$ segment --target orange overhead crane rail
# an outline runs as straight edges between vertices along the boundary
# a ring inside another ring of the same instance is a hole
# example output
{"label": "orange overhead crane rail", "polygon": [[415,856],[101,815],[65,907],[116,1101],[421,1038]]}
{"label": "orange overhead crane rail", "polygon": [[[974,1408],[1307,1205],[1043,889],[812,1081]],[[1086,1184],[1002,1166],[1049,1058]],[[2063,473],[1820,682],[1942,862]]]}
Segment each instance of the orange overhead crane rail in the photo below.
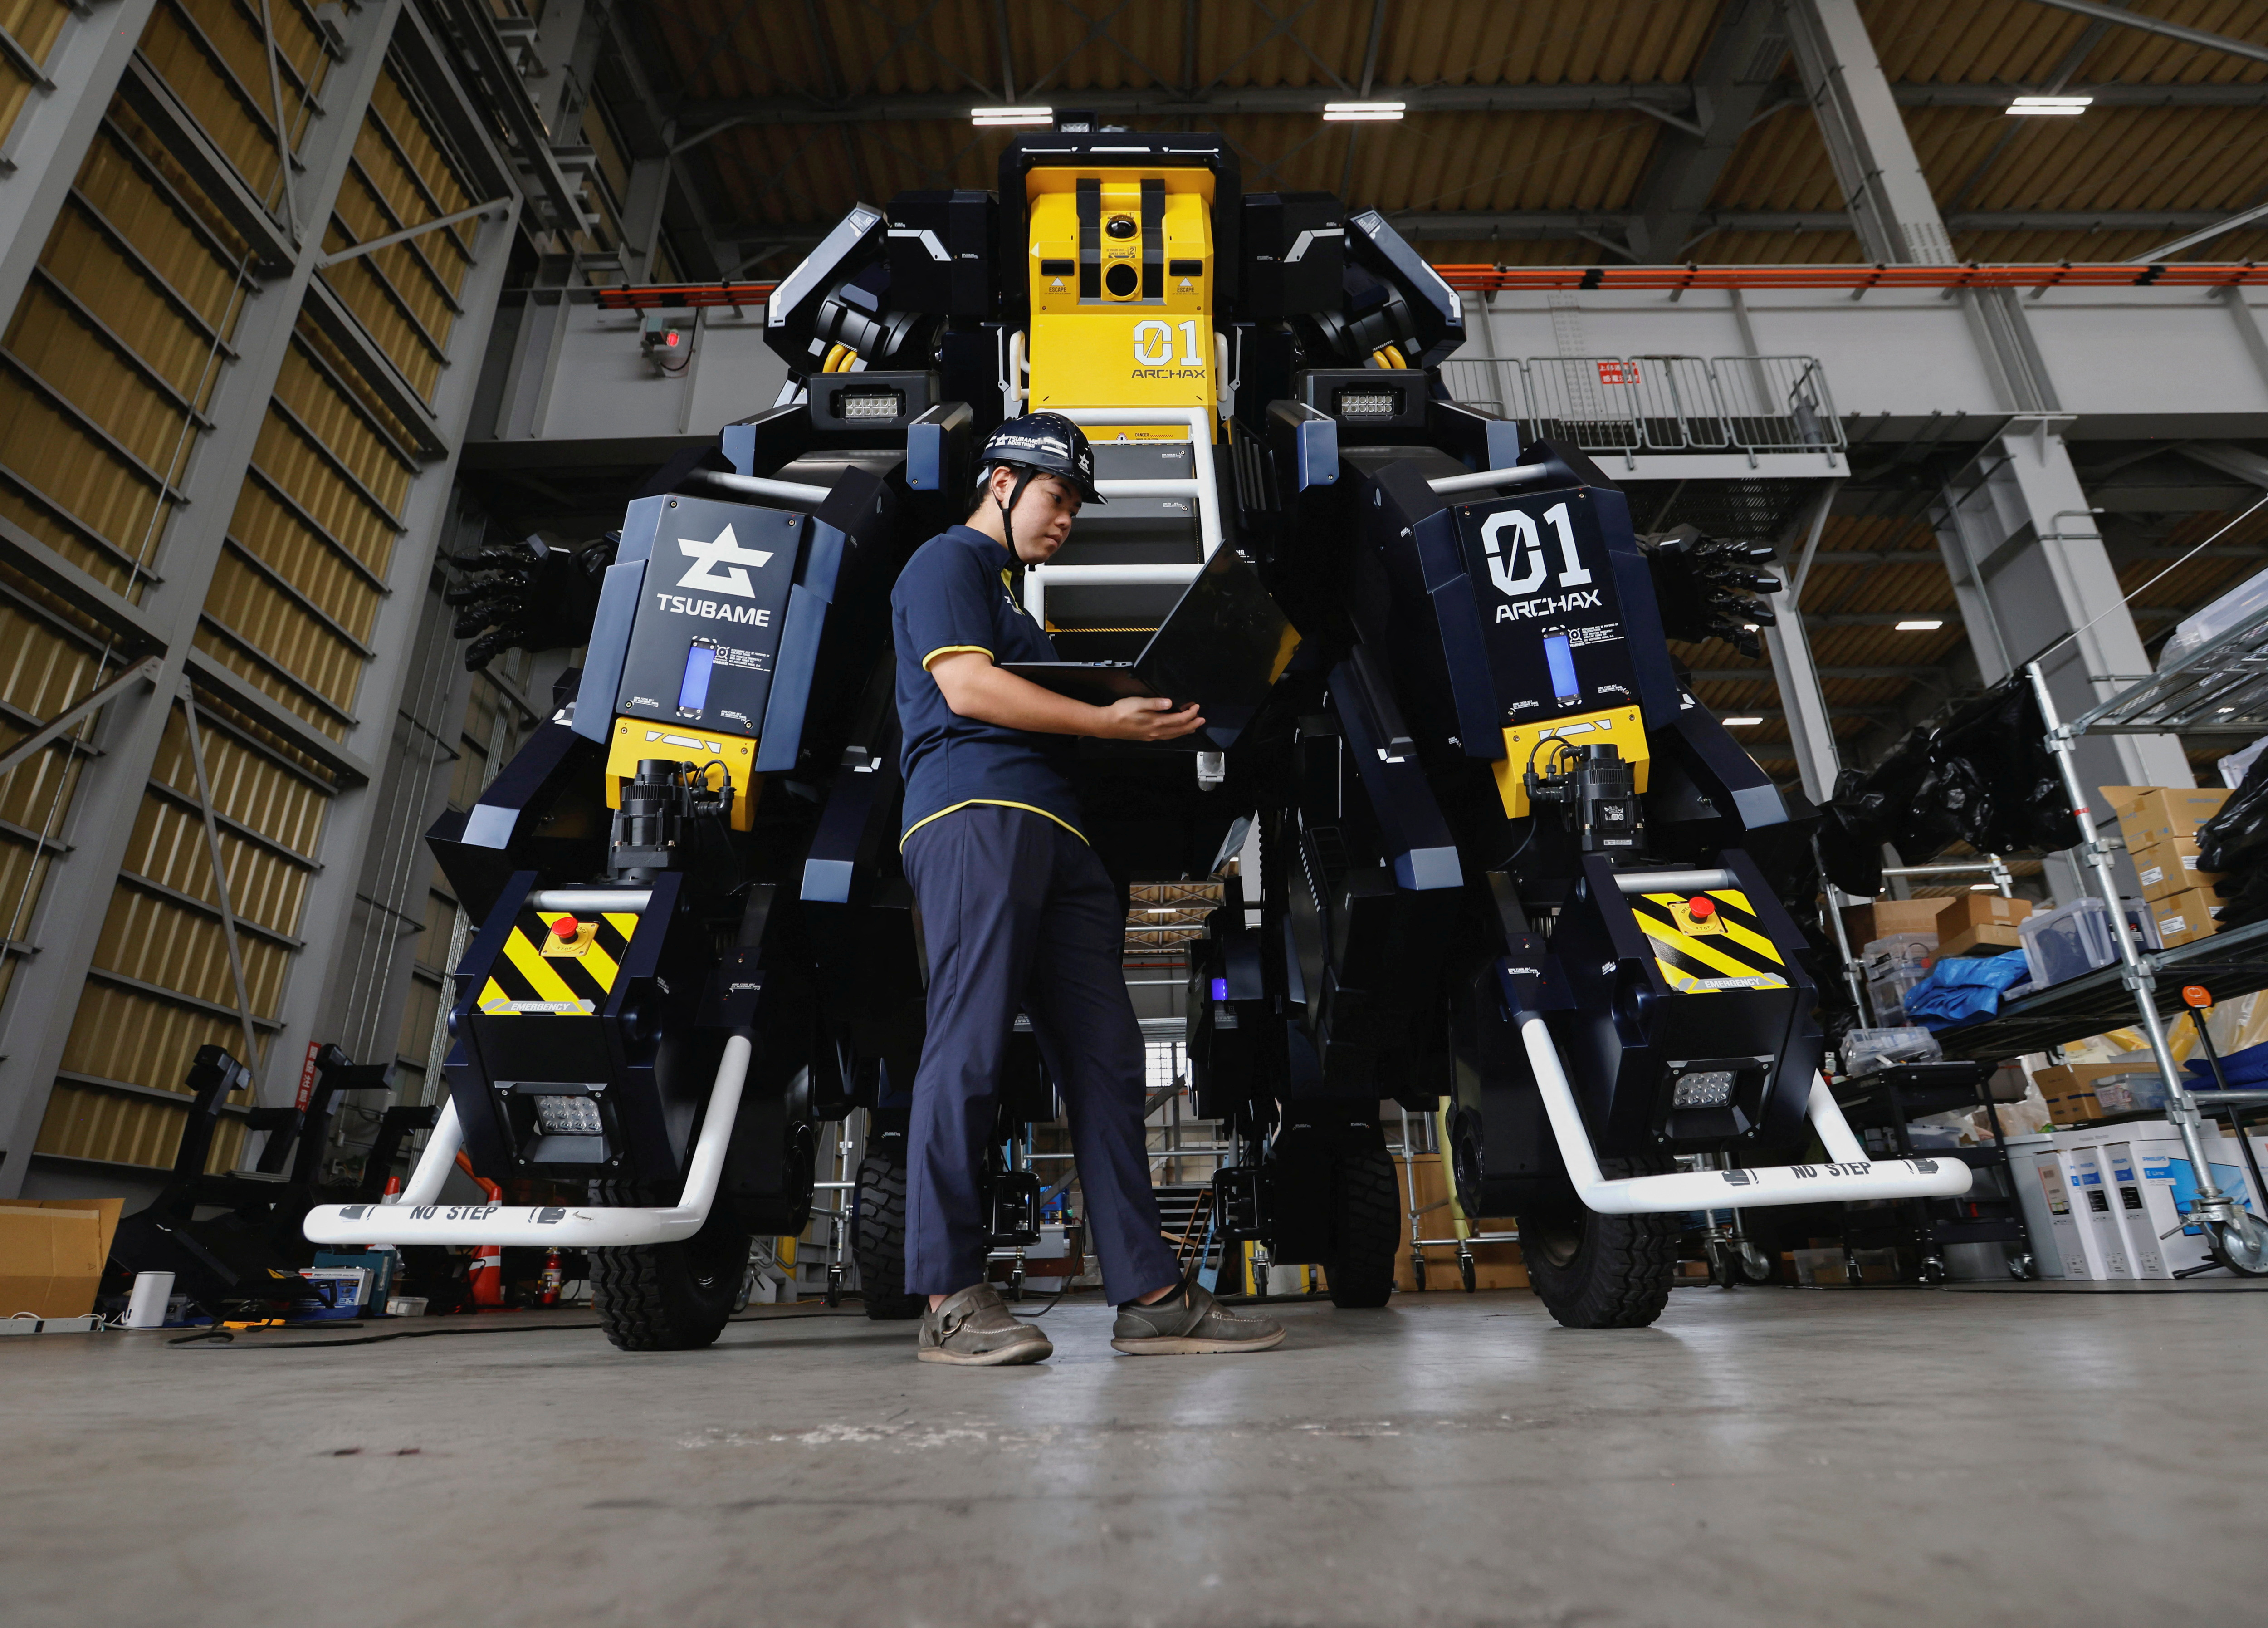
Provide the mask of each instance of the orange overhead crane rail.
{"label": "orange overhead crane rail", "polygon": [[763,304],[777,285],[776,282],[751,283],[726,283],[605,287],[599,290],[599,304],[601,309],[627,310],[681,310],[709,307],[744,307]]}
{"label": "orange overhead crane rail", "polygon": [[1546,267],[1443,264],[1433,267],[1453,290],[1474,292],[1570,289],[1636,290],[1911,289],[2100,287],[2208,287],[2268,284],[2268,264],[2247,263],[2062,263],[2036,265],[1969,263],[1941,265],[1812,263],[1804,264]]}
{"label": "orange overhead crane rail", "polygon": [[[1487,293],[1521,290],[1660,290],[1885,289],[2178,287],[2197,288],[2268,284],[2268,265],[2248,262],[2233,263],[2102,263],[1918,265],[1825,263],[1786,264],[1552,267],[1443,264],[1433,267],[1454,291]],[[774,282],[604,287],[598,291],[600,308],[623,310],[674,310],[760,306],[777,285]]]}

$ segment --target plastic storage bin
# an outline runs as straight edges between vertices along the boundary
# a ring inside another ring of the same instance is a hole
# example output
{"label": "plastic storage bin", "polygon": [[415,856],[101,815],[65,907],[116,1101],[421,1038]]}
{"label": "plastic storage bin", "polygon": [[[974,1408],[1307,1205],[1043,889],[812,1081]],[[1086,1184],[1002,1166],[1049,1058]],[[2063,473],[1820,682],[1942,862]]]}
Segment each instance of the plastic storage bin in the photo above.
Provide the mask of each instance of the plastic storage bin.
{"label": "plastic storage bin", "polygon": [[1859,1028],[1848,1032],[1842,1043],[1842,1057],[1845,1074],[1854,1077],[1875,1072],[1894,1063],[1934,1060],[1943,1056],[1936,1036],[1925,1028],[1916,1027]]}
{"label": "plastic storage bin", "polygon": [[1937,959],[1940,941],[1937,934],[1921,932],[1900,932],[1868,941],[1861,949],[1861,960],[1868,976],[1881,976],[1895,966],[1914,964],[1925,969]]}
{"label": "plastic storage bin", "polygon": [[2166,1107],[2167,1091],[2163,1079],[2154,1066],[2148,1069],[2096,1078],[2093,1087],[2099,1103],[2107,1113],[2117,1113],[2161,1110]]}
{"label": "plastic storage bin", "polygon": [[2033,914],[2018,924],[2022,947],[2035,988],[2043,988],[2074,978],[2117,961],[2118,952],[2112,933],[2109,908],[2099,899],[2083,898],[2050,911]]}
{"label": "plastic storage bin", "polygon": [[2268,616],[2268,571],[2264,571],[2181,622],[2165,645],[2157,669],[2162,672],[2182,661],[2189,653],[2238,627]]}
{"label": "plastic storage bin", "polygon": [[[2120,955],[2111,931],[2109,909],[2097,898],[2085,897],[2055,910],[2032,914],[2018,924],[2032,987],[2040,990],[2116,962]],[[2145,903],[2124,901],[2127,925],[2145,951],[2161,948],[2152,911]]]}

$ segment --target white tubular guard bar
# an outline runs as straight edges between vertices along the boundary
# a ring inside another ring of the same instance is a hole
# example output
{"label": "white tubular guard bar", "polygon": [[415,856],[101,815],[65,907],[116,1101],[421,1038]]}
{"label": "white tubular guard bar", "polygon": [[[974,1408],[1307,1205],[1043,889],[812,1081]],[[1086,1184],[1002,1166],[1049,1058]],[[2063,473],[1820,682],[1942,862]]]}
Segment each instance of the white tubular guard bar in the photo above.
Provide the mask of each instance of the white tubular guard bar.
{"label": "white tubular guard bar", "polygon": [[446,1206],[436,1203],[462,1141],[453,1101],[446,1106],[407,1188],[395,1198],[379,1204],[317,1206],[306,1218],[304,1234],[312,1242],[383,1247],[400,1244],[529,1245],[583,1249],[665,1243],[688,1239],[700,1230],[712,1205],[752,1054],[751,1040],[736,1034],[726,1043],[679,1202],[672,1207],[524,1207],[480,1204]]}
{"label": "white tubular guard bar", "polygon": [[1956,1160],[1920,1158],[1872,1161],[1843,1117],[1823,1080],[1815,1075],[1806,1109],[1832,1161],[1827,1164],[1685,1172],[1609,1180],[1603,1177],[1544,1020],[1531,1014],[1521,1020],[1522,1036],[1558,1146],[1579,1198],[1596,1212],[1619,1214],[1677,1212],[1732,1206],[1745,1209],[1804,1203],[1959,1196],[1969,1190],[1973,1176],[1968,1165]]}

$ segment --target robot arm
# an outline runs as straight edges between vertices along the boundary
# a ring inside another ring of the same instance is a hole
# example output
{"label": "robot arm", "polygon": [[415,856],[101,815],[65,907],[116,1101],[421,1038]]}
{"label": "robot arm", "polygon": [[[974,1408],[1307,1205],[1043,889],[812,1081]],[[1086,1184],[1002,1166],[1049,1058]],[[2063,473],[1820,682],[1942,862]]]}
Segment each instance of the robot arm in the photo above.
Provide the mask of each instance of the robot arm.
{"label": "robot arm", "polygon": [[1756,629],[1776,624],[1776,615],[1760,595],[1778,593],[1782,585],[1779,579],[1756,568],[1773,556],[1770,547],[1707,536],[1689,524],[1665,534],[1639,537],[1637,542],[1647,559],[1667,637],[1693,643],[1717,637],[1753,659],[1762,654]]}
{"label": "robot arm", "polygon": [[534,534],[514,544],[485,547],[469,556],[452,556],[451,563],[466,573],[460,586],[445,591],[444,600],[459,610],[453,631],[457,638],[471,640],[463,655],[468,669],[480,671],[505,649],[517,647],[534,652],[576,645],[586,639],[596,608],[600,582],[615,555],[621,534],[613,531],[576,550],[551,547]]}

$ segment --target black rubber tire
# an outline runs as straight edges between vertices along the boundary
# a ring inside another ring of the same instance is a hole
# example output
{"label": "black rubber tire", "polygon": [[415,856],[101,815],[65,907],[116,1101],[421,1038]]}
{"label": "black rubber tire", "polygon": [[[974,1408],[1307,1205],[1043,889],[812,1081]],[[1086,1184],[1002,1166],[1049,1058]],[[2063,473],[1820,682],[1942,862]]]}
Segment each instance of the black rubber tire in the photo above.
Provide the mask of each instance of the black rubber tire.
{"label": "black rubber tire", "polygon": [[892,1138],[869,1150],[860,1166],[854,1245],[865,1315],[873,1321],[902,1321],[918,1319],[926,1308],[926,1296],[908,1293],[903,1287],[907,1204],[907,1171],[902,1160],[885,1149],[902,1150],[902,1142]]}
{"label": "black rubber tire", "polygon": [[[1605,1215],[1587,1210],[1572,1197],[1564,1204],[1534,1210],[1520,1217],[1523,1258],[1532,1287],[1557,1322],[1570,1329],[1638,1328],[1652,1325],[1667,1306],[1676,1267],[1679,1233],[1675,1214]],[[1662,1173],[1670,1168],[1667,1160],[1610,1159],[1599,1160],[1607,1178]]]}
{"label": "black rubber tire", "polygon": [[[747,1271],[751,1237],[720,1206],[693,1238],[675,1243],[600,1249],[590,1251],[593,1307],[607,1338],[620,1350],[640,1352],[696,1350],[714,1344],[731,1316]],[[596,1204],[630,1206],[666,1204],[674,1195],[656,1184],[629,1182],[595,1182],[591,1184],[591,1200]]]}
{"label": "black rubber tire", "polygon": [[1386,1306],[1394,1290],[1395,1270],[1405,1222],[1398,1176],[1390,1154],[1381,1146],[1341,1155],[1332,1165],[1330,1197],[1332,1245],[1323,1267],[1333,1305],[1342,1308],[1368,1308]]}
{"label": "black rubber tire", "polygon": [[1423,1292],[1427,1288],[1426,1275],[1426,1263],[1422,1251],[1414,1251],[1411,1259],[1412,1271],[1415,1290]]}
{"label": "black rubber tire", "polygon": [[1468,1254],[1461,1254],[1459,1257],[1459,1271],[1462,1285],[1466,1293],[1476,1293],[1476,1263],[1472,1256]]}

